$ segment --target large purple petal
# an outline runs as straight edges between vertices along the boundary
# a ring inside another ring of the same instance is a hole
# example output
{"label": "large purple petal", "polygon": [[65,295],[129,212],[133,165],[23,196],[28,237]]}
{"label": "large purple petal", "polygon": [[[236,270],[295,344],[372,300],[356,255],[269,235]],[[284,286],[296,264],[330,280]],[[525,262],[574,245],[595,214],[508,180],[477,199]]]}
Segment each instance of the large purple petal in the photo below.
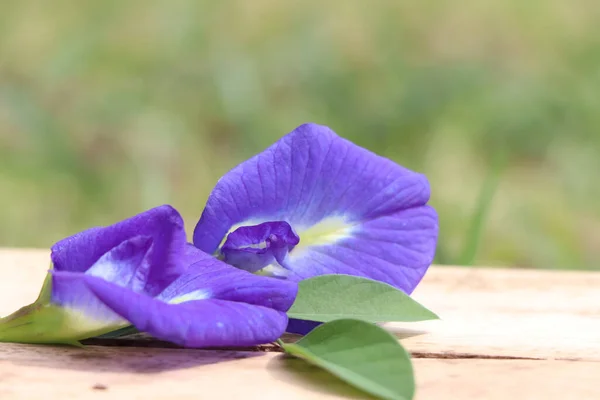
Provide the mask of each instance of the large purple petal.
{"label": "large purple petal", "polygon": [[177,211],[170,206],[165,205],[150,210],[110,226],[92,228],[65,239],[55,244],[52,248],[52,260],[55,270],[62,271],[84,272],[89,269],[101,256],[125,241],[136,236],[143,236],[150,237],[152,241],[152,247],[148,256],[147,284],[145,290],[152,294],[156,294],[171,282],[185,269],[185,265],[180,262],[179,257],[186,247],[186,237],[181,217]]}
{"label": "large purple petal", "polygon": [[400,211],[390,215],[377,218],[354,227],[348,237],[340,239],[333,244],[315,245],[302,248],[296,252],[292,252],[285,262],[285,267],[290,270],[289,279],[300,280],[323,274],[346,274],[364,277],[388,283],[410,294],[420,281],[433,260],[438,230],[437,215],[432,207],[425,206]]}
{"label": "large purple petal", "polygon": [[189,249],[188,260],[194,263],[176,280],[159,295],[159,299],[166,302],[179,303],[186,301],[208,299],[208,298],[247,303],[275,309],[281,311],[287,311],[294,302],[298,288],[295,282],[255,275],[228,265],[197,249]]}
{"label": "large purple petal", "polygon": [[382,280],[410,293],[422,277],[434,256],[437,233],[437,217],[434,211],[426,205],[430,194],[428,181],[424,176],[409,170],[339,137],[327,127],[305,123],[263,152],[238,166],[228,173],[218,182],[194,231],[194,244],[204,252],[215,253],[227,235],[242,226],[252,226],[274,221],[286,221],[300,237],[300,242],[280,264],[290,271],[288,278],[297,279],[334,272],[357,275]]}
{"label": "large purple petal", "polygon": [[170,304],[129,290],[93,277],[87,277],[86,282],[89,288],[109,307],[121,316],[132,323],[138,330],[146,332],[159,339],[167,340],[186,347],[248,346],[266,343],[277,340],[285,330],[287,323],[286,313],[268,308],[249,304],[214,299],[192,301],[179,304]]}

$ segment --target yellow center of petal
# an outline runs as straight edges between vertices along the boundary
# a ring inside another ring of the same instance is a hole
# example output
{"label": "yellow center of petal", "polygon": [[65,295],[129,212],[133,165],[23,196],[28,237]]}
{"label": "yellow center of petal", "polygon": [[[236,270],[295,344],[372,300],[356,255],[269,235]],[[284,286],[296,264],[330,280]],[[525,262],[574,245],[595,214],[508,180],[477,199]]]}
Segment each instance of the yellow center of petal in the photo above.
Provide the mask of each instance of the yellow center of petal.
{"label": "yellow center of petal", "polygon": [[312,226],[297,232],[301,242],[290,252],[290,256],[293,257],[301,253],[306,248],[310,246],[317,246],[335,243],[350,236],[353,225],[346,222],[343,218],[337,217],[329,217]]}

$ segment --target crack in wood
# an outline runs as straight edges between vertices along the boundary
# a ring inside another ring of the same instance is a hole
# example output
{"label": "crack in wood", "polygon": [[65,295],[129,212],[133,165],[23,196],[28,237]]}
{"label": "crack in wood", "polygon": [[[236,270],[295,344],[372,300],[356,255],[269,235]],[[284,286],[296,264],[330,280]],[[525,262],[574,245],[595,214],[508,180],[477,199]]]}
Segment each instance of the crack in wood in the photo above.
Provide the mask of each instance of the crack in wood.
{"label": "crack in wood", "polygon": [[[91,338],[80,342],[85,345],[108,347],[131,347],[152,348],[175,349],[183,349],[185,348],[170,342],[158,340],[153,338]],[[219,347],[201,348],[196,350],[236,351],[244,352],[284,352],[277,344],[265,344],[265,345],[238,347]]]}
{"label": "crack in wood", "polygon": [[[183,347],[166,341],[159,340],[143,335],[132,335],[132,337],[122,338],[93,338],[82,341],[82,344],[87,345],[113,347],[131,347],[152,348],[175,349],[183,349]],[[490,355],[471,353],[437,352],[421,352],[417,351],[411,353],[413,359],[445,359],[449,360],[456,359],[477,359],[500,360],[543,360],[543,358],[525,357],[502,355]],[[283,353],[283,349],[276,344],[265,344],[265,345],[238,347],[214,347],[198,349],[202,350],[229,351],[252,352],[264,352]]]}
{"label": "crack in wood", "polygon": [[421,359],[479,359],[502,360],[543,360],[543,358],[523,357],[514,356],[494,355],[489,355],[469,353],[455,353],[425,352],[411,352],[412,358]]}

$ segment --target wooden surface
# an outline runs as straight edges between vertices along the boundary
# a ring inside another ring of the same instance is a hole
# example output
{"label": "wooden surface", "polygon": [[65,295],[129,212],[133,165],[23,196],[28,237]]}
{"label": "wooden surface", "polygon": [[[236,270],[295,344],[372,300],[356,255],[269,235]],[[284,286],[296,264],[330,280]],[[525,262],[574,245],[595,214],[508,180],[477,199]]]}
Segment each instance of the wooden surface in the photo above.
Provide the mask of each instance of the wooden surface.
{"label": "wooden surface", "polygon": [[[411,324],[388,324],[413,354],[417,383],[417,399],[544,399],[600,399],[600,273],[533,271],[432,267],[413,296],[438,313],[443,320]],[[314,399],[367,398],[324,372],[275,353],[108,347],[90,346],[85,349],[0,343],[0,399],[170,399]],[[35,299],[49,262],[47,250],[0,250],[0,267],[4,276],[0,283],[0,317]]]}

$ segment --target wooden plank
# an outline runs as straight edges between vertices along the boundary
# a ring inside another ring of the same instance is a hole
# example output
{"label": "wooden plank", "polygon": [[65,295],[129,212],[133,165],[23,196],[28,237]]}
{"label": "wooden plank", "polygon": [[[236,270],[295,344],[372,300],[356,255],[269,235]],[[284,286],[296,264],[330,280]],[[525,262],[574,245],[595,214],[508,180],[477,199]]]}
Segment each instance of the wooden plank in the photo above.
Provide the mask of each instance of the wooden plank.
{"label": "wooden plank", "polygon": [[[2,344],[0,348],[0,398],[17,400],[60,399],[112,399],[116,398],[139,399],[246,399],[250,398],[271,399],[364,399],[368,397],[318,369],[274,353],[248,353],[221,351],[89,347],[85,349],[28,345]],[[503,400],[509,398],[534,400],[567,399],[592,399],[600,396],[597,380],[600,375],[600,363],[588,362],[515,360],[464,360],[414,359],[418,388],[417,399],[470,399]]]}
{"label": "wooden plank", "polygon": [[413,352],[435,355],[464,357],[471,356],[519,357],[528,358],[586,360],[600,361],[600,273],[582,272],[443,267],[432,267],[414,294],[415,298],[436,312],[441,317],[441,321],[430,321],[414,324],[388,324],[389,328],[397,332],[401,336],[413,333],[426,332],[402,341]]}
{"label": "wooden plank", "polygon": [[[388,324],[387,326],[401,337],[414,334],[421,334],[403,340],[403,344],[412,351],[427,356],[461,357],[480,356],[590,360],[600,362],[600,273],[580,272],[443,267],[432,267],[415,292],[414,297],[439,314],[442,320],[407,324]],[[0,264],[5,271],[4,278],[0,283],[0,315],[5,315],[30,302],[36,298],[49,264],[49,253],[45,250],[6,250],[0,250]]]}
{"label": "wooden plank", "polygon": [[414,359],[418,391],[416,399],[455,400],[474,399],[497,400],[515,399],[520,400],[575,400],[600,398],[600,389],[597,384],[600,373],[600,363],[592,362],[512,360],[466,360]]}
{"label": "wooden plank", "polygon": [[[413,352],[418,388],[418,399],[510,398],[541,399],[600,398],[600,387],[596,384],[600,373],[600,317],[600,273],[562,272],[433,267],[413,296],[438,313],[443,320],[412,324],[388,324],[401,337],[422,333],[405,339],[403,343]],[[0,397],[19,400],[30,399],[94,398],[195,399],[277,398],[310,399],[364,398],[364,396],[319,370],[272,353],[135,348],[117,348],[90,346],[84,349],[64,347],[0,344]],[[0,284],[0,315],[5,315],[34,300],[37,295],[49,264],[48,250],[0,250],[0,265],[4,274]],[[541,360],[510,359],[521,357]]]}
{"label": "wooden plank", "polygon": [[36,249],[0,249],[0,272],[2,270],[3,278],[0,282],[0,317],[7,315],[21,307],[35,301],[40,290],[50,264],[49,251]]}

